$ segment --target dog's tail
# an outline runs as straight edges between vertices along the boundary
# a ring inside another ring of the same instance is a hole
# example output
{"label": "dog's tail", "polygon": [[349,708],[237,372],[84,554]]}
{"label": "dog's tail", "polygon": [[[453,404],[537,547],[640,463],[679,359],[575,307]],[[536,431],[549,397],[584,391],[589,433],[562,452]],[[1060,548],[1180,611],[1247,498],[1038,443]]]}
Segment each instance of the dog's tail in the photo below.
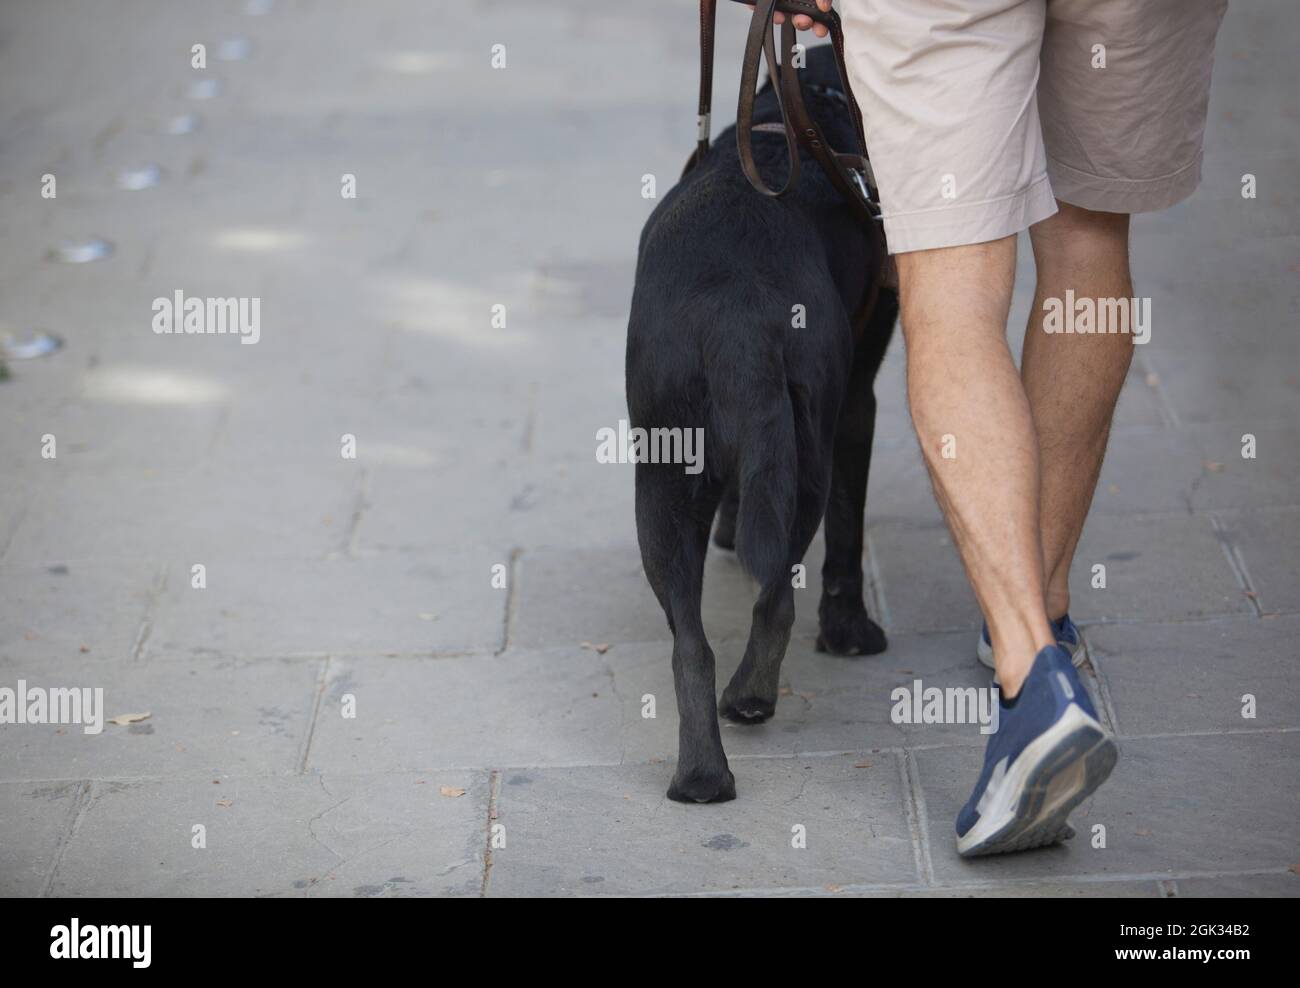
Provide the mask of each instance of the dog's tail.
{"label": "dog's tail", "polygon": [[[799,467],[795,409],[787,385],[783,355],[779,346],[763,346],[756,341],[743,358],[751,367],[722,366],[709,375],[710,390],[720,419],[729,425],[733,442],[731,462],[739,497],[735,538],[737,557],[746,570],[764,587],[789,576],[790,544],[796,515]],[[736,386],[740,382],[750,386],[739,393]]]}
{"label": "dog's tail", "polygon": [[736,552],[743,566],[764,586],[789,576],[790,540],[796,512],[798,465],[794,412],[788,391],[782,389],[781,400],[770,416],[752,422],[741,448],[738,478],[739,501],[736,532]]}

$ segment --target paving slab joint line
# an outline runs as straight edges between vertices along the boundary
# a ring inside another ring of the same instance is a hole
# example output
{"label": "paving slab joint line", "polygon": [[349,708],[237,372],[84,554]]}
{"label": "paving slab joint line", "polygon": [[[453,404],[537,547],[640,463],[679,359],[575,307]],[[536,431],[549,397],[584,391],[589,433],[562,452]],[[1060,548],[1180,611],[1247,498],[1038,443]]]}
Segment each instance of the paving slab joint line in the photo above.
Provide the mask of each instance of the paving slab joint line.
{"label": "paving slab joint line", "polygon": [[0,547],[0,562],[3,562],[8,551],[28,512],[33,493],[28,487],[23,493],[23,499],[6,529],[3,543]]}
{"label": "paving slab joint line", "polygon": [[1152,364],[1145,351],[1139,351],[1136,359],[1144,374],[1144,379],[1155,394],[1157,406],[1162,418],[1167,426],[1177,428],[1182,426],[1181,420],[1163,386],[1163,382],[1158,371]]}
{"label": "paving slab joint line", "polygon": [[220,657],[244,663],[279,662],[313,662],[332,657],[344,657],[350,659],[389,659],[416,661],[482,657],[500,654],[495,646],[439,649],[411,652],[349,650],[339,653],[323,651],[289,652],[274,654],[239,652],[217,653]]}
{"label": "paving slab joint line", "polygon": [[1262,617],[1264,612],[1239,547],[1232,537],[1230,531],[1216,512],[1208,512],[1208,518],[1236,580],[1248,599],[1257,617]]}
{"label": "paving slab joint line", "polygon": [[1102,714],[1107,723],[1112,734],[1118,737],[1122,736],[1116,710],[1103,667],[1088,642],[1086,630],[1082,634],[1086,654],[1094,674],[1102,707]]}
{"label": "paving slab joint line", "polygon": [[487,897],[493,860],[492,854],[493,828],[497,817],[501,780],[501,770],[492,768],[489,778],[489,796],[485,842],[483,875],[480,893],[480,897]]}
{"label": "paving slab joint line", "polygon": [[357,548],[361,524],[368,504],[370,480],[370,475],[367,467],[361,466],[357,482],[353,510],[350,520],[349,527],[342,549],[343,555],[349,559],[357,559]]}
{"label": "paving slab joint line", "polygon": [[145,282],[152,273],[157,257],[158,238],[156,234],[146,238],[140,262],[136,271],[135,282]]}
{"label": "paving slab joint line", "polygon": [[97,784],[95,780],[79,780],[78,789],[68,815],[68,822],[59,840],[49,869],[38,895],[43,898],[49,897],[65,854],[68,845],[75,836],[87,811],[95,798]]}
{"label": "paving slab joint line", "polygon": [[331,658],[327,656],[321,666],[315,686],[314,699],[306,735],[297,767],[297,774],[302,775],[306,773],[311,748],[327,681]]}
{"label": "paving slab joint line", "polygon": [[886,596],[882,573],[881,573],[870,529],[864,532],[865,546],[869,568],[868,583],[873,611],[881,626],[886,632],[893,632],[893,623]]}
{"label": "paving slab joint line", "polygon": [[1260,727],[1258,728],[1224,728],[1199,731],[1173,731],[1119,736],[1118,740],[1129,740],[1133,741],[1223,737],[1250,735],[1290,734],[1300,732],[1300,727]]}
{"label": "paving slab joint line", "polygon": [[[210,458],[214,456],[228,427],[232,406],[231,402],[225,402],[220,407],[217,420],[207,446],[205,457]],[[151,257],[153,249],[152,242],[149,249]]]}
{"label": "paving slab joint line", "polygon": [[136,632],[131,652],[131,661],[142,661],[149,637],[152,632],[152,620],[157,604],[166,588],[168,576],[168,565],[164,563],[155,571],[151,584],[148,598]]}
{"label": "paving slab joint line", "polygon": [[[1157,627],[1204,624],[1229,624],[1235,621],[1254,620],[1256,616],[1238,610],[1153,620],[1149,617],[1113,618],[1099,617],[1087,619],[1087,626],[1104,627],[1127,627],[1140,626]],[[979,625],[971,624],[938,628],[929,627],[921,628],[889,627],[887,605],[882,604],[882,609],[877,619],[888,633],[914,638],[946,637],[966,633],[973,637],[981,631]],[[620,640],[616,645],[621,648],[663,646],[671,648],[672,640],[669,636],[662,638],[644,638],[633,640]],[[747,632],[739,632],[733,636],[710,637],[710,643],[716,651],[721,648],[744,645],[747,641]],[[546,642],[523,646],[524,649],[547,649],[573,646],[572,641]],[[815,633],[792,634],[790,644],[814,645],[817,637]],[[436,657],[453,657],[463,654],[482,654],[477,651],[464,652],[405,653],[414,656],[432,654]],[[1268,617],[1287,617],[1300,615],[1300,610],[1269,612]],[[388,653],[353,652],[359,657],[370,655],[401,657]],[[258,658],[296,658],[302,656],[258,656]],[[862,687],[836,687],[840,690],[851,691]],[[499,655],[508,649],[498,649],[492,654]]]}
{"label": "paving slab joint line", "polygon": [[[729,755],[729,760],[751,762],[844,758],[864,754],[888,755],[909,754],[925,751],[945,751],[976,750],[976,744],[938,744],[807,752]],[[1300,733],[1300,727],[1250,728],[1140,734],[1117,736],[1118,741],[1178,740],[1221,737],[1282,735]],[[622,763],[616,760],[537,763],[513,763],[500,766],[497,771],[539,771],[660,767],[672,759],[653,758],[642,761]],[[400,765],[374,771],[332,772],[350,777],[365,778],[393,775],[484,771],[487,767],[482,764],[448,764]],[[211,772],[171,774],[98,776],[94,782],[123,784],[211,780]],[[66,784],[79,781],[78,777],[43,777],[37,778],[0,776],[0,783],[17,784]],[[296,771],[238,773],[227,777],[246,780],[290,778],[297,775]]]}
{"label": "paving slab joint line", "polygon": [[[1256,614],[1247,614],[1240,610],[1231,610],[1180,617],[1154,620],[1147,616],[1119,617],[1088,617],[1087,622],[1088,626],[1109,627],[1159,626],[1209,623],[1227,623],[1234,619],[1255,618]],[[920,633],[951,633],[958,630],[965,631],[970,629],[964,628],[959,629],[949,628],[929,630]],[[1276,612],[1281,616],[1300,612]]]}
{"label": "paving slab joint line", "polygon": [[912,752],[905,750],[896,754],[904,798],[904,809],[911,835],[914,857],[918,878],[924,886],[932,886],[936,883],[929,842],[928,817],[924,795],[919,779],[919,770]]}
{"label": "paving slab joint line", "polygon": [[627,728],[627,704],[619,689],[616,671],[610,662],[602,657],[605,671],[609,678],[611,691],[618,705],[620,719],[619,726],[620,749],[619,758],[620,767],[626,762]]}
{"label": "paving slab joint line", "polygon": [[508,558],[507,567],[507,579],[506,596],[502,628],[501,644],[493,655],[499,656],[509,649],[513,635],[516,615],[517,601],[516,583],[520,569],[519,562],[523,552],[521,548],[516,546],[511,548]]}
{"label": "paving slab joint line", "polygon": [[528,411],[523,433],[521,437],[520,446],[521,451],[525,453],[532,453],[534,444],[537,414],[536,403],[538,389],[537,381],[530,382],[528,397]]}
{"label": "paving slab joint line", "polygon": [[[1179,880],[1263,877],[1290,873],[1288,868],[1270,868],[1209,872],[1186,872],[1171,876],[1166,873],[1045,875],[1031,878],[948,880],[932,885],[913,883],[851,883],[838,885],[838,893],[862,894],[898,892],[922,892],[943,891],[976,893],[982,891],[1016,888],[1032,889],[1036,887],[1074,884],[1097,885],[1149,882],[1159,891],[1165,883],[1175,886]],[[651,897],[697,898],[767,896],[799,893],[828,894],[825,886],[774,886],[699,892],[668,892]]]}

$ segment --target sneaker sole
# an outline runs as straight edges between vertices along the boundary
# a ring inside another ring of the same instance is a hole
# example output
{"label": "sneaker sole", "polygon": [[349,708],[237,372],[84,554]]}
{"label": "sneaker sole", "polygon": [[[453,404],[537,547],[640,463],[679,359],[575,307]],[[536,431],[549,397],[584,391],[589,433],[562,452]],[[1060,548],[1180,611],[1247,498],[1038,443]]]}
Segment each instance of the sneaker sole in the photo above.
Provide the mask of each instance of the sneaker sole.
{"label": "sneaker sole", "polygon": [[[995,670],[995,665],[991,643],[985,642],[982,633],[978,636],[977,645],[977,659],[987,668]],[[1083,665],[1087,657],[1083,643],[1081,639],[1072,646],[1061,645],[1070,655],[1073,665],[1077,668]]]}
{"label": "sneaker sole", "polygon": [[1055,844],[1074,835],[1067,815],[1101,785],[1113,770],[1118,756],[1116,745],[1102,725],[1073,703],[1055,725],[1029,745],[1011,767],[992,797],[992,804],[966,835],[958,838],[958,853],[963,857],[1008,853]]}

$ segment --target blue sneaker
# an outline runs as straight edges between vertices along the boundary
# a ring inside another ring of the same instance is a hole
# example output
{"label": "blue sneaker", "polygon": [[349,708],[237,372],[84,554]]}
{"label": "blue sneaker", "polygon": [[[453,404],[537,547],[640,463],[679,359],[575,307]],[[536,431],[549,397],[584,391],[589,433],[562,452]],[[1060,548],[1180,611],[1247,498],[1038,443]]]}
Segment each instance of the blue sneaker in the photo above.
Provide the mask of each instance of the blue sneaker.
{"label": "blue sneaker", "polygon": [[1097,718],[1096,711],[1064,648],[1048,645],[1038,655],[1012,707],[1000,702],[998,730],[989,738],[983,770],[972,795],[956,820],[959,854],[964,857],[1017,851],[1056,843],[1073,835],[1067,815],[1105,781],[1117,761],[1117,746]]}
{"label": "blue sneaker", "polygon": [[[1079,630],[1067,613],[1059,619],[1050,623],[1057,642],[1070,656],[1073,665],[1077,668],[1086,660],[1086,653]],[[977,657],[982,664],[991,669],[995,668],[992,646],[987,623],[984,623],[977,645]]]}

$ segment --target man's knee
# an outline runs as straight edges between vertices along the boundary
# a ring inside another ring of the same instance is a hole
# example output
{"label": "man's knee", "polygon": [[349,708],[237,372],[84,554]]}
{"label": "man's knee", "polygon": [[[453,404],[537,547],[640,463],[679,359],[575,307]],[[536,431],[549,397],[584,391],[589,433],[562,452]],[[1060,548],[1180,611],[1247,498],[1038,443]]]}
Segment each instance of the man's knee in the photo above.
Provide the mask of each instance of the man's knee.
{"label": "man's knee", "polygon": [[951,332],[960,327],[994,327],[1002,334],[1013,287],[1016,262],[1016,239],[1015,235],[991,242],[910,252],[896,255],[903,329],[909,337],[915,332],[933,326],[940,332]]}

